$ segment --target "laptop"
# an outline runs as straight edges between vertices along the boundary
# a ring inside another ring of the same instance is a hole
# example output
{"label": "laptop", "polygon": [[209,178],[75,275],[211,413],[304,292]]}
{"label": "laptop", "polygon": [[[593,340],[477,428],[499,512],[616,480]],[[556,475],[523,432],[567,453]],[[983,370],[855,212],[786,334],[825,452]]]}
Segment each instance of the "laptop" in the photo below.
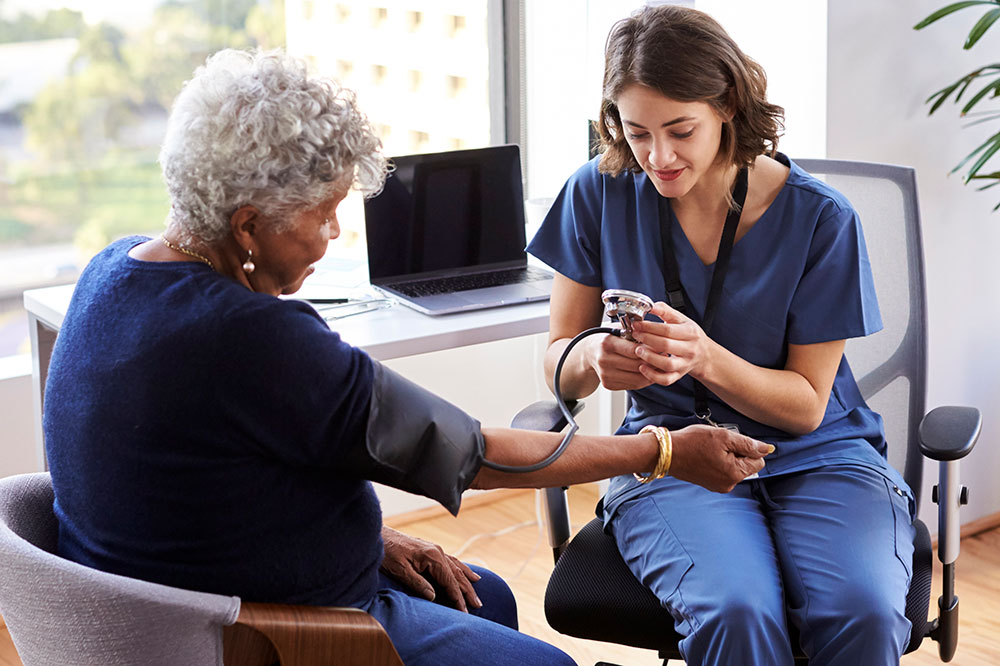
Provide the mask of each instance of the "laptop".
{"label": "laptop", "polygon": [[365,202],[366,235],[370,282],[374,287],[416,310],[432,316],[549,299],[554,274],[528,264],[525,249],[525,222],[519,149],[515,144],[487,148],[393,157],[394,168],[381,193]]}

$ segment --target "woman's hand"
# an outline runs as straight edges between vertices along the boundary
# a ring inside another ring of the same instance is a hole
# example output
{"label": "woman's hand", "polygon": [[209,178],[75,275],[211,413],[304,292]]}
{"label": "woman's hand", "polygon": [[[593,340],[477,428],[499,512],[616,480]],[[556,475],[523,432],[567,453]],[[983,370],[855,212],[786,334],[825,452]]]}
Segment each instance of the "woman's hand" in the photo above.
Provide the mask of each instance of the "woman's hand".
{"label": "woman's hand", "polygon": [[645,320],[634,323],[633,337],[639,342],[634,352],[640,361],[638,371],[648,382],[670,386],[688,373],[697,378],[704,374],[714,344],[697,323],[663,302],[657,302],[651,310],[662,322]]}
{"label": "woman's hand", "polygon": [[725,428],[699,424],[690,426],[671,432],[673,453],[669,472],[670,476],[699,485],[711,491],[727,493],[746,477],[758,472],[764,467],[763,456],[773,452],[774,447]]}
{"label": "woman's hand", "polygon": [[402,533],[383,525],[382,532],[385,553],[381,567],[383,571],[428,600],[436,600],[435,584],[445,592],[450,605],[463,612],[467,612],[467,604],[478,609],[483,605],[471,584],[481,578],[459,559],[445,553],[440,546]]}

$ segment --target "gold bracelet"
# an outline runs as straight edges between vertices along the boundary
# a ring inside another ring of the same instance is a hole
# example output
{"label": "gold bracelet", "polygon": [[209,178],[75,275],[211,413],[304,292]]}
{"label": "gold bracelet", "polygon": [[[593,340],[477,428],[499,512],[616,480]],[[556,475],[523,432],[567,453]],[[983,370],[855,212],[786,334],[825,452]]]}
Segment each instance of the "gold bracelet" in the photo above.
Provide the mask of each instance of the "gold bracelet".
{"label": "gold bracelet", "polygon": [[661,479],[669,473],[672,459],[672,439],[669,431],[666,427],[651,425],[647,425],[640,430],[640,434],[651,432],[656,436],[659,447],[659,453],[657,463],[654,469],[650,474],[643,476],[634,472],[634,477],[641,483],[648,483],[656,479]]}

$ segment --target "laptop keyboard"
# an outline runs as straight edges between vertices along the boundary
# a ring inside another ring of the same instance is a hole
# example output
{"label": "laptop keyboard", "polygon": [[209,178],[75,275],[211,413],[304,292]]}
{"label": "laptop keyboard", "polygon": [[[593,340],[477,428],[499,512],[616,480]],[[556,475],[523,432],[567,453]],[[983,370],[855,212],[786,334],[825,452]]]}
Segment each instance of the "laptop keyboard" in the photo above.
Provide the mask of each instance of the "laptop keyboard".
{"label": "laptop keyboard", "polygon": [[551,278],[551,274],[545,271],[530,267],[501,270],[484,273],[452,276],[388,285],[392,289],[411,297],[429,296],[448,293],[520,283],[527,283]]}

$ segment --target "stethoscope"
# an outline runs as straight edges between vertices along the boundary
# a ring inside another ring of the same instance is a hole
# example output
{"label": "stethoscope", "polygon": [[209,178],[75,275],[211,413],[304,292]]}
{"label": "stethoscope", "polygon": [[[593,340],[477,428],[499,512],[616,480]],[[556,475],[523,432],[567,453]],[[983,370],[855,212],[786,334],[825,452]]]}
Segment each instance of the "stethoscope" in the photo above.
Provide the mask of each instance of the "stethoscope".
{"label": "stethoscope", "polygon": [[575,336],[564,349],[556,366],[553,378],[553,392],[559,409],[570,427],[559,445],[548,457],[534,464],[523,466],[504,465],[484,459],[482,464],[489,468],[508,473],[527,473],[536,471],[551,464],[562,455],[578,428],[572,413],[563,400],[560,388],[560,378],[563,365],[573,347],[583,339],[591,335],[602,333],[618,336],[632,341],[633,322],[642,320],[653,307],[653,301],[643,294],[623,289],[608,289],[601,294],[604,305],[604,316],[612,321],[617,322],[619,327],[604,326],[587,329]]}

